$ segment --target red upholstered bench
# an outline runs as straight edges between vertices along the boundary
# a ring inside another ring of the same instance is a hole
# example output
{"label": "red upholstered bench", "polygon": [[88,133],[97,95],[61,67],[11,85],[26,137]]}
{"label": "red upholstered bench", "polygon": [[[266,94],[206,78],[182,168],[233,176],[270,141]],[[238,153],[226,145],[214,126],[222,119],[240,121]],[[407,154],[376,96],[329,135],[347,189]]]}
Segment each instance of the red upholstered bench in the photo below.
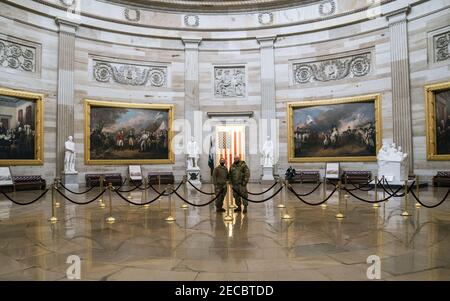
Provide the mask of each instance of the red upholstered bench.
{"label": "red upholstered bench", "polygon": [[104,178],[104,184],[105,186],[109,184],[110,182],[114,186],[119,186],[124,182],[120,173],[111,173],[109,174],[86,174],[85,177],[86,182],[86,186],[91,187],[95,187],[100,185],[100,177],[103,176]]}
{"label": "red upholstered bench", "polygon": [[438,186],[449,187],[450,185],[450,171],[438,171],[436,175],[436,176],[433,177],[433,186]]}
{"label": "red upholstered bench", "polygon": [[28,175],[26,176],[14,176],[12,177],[14,185],[16,191],[31,190],[41,190],[46,188],[46,181],[41,176],[37,175]]}

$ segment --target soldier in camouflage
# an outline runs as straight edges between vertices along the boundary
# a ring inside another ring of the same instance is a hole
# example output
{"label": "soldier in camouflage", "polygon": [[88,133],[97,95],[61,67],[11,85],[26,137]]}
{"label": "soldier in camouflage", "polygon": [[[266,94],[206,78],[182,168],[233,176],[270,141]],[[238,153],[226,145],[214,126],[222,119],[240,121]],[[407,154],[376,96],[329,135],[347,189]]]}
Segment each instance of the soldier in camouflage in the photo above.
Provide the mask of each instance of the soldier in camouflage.
{"label": "soldier in camouflage", "polygon": [[216,196],[219,195],[217,198],[215,203],[217,212],[223,212],[227,211],[223,208],[223,203],[226,193],[226,186],[229,174],[228,171],[227,167],[225,165],[225,159],[221,157],[220,161],[220,165],[214,168],[212,178],[213,183],[215,188],[215,192]]}
{"label": "soldier in camouflage", "polygon": [[236,212],[241,212],[241,199],[244,206],[243,213],[247,212],[248,201],[245,199],[249,197],[248,196],[247,185],[249,181],[250,175],[250,171],[248,167],[244,161],[241,161],[239,156],[236,156],[232,165],[230,169],[229,175],[231,183],[233,187],[233,194],[236,204],[239,207],[234,210]]}

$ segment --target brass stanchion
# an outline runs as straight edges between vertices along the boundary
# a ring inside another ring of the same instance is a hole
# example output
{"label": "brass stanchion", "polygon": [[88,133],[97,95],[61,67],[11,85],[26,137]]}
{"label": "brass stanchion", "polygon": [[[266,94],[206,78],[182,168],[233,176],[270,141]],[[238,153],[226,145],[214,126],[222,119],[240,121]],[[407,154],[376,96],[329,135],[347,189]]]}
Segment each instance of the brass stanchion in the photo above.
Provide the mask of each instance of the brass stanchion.
{"label": "brass stanchion", "polygon": [[115,218],[112,215],[112,190],[114,189],[111,182],[109,184],[108,182],[109,196],[109,216],[106,220],[107,223],[109,224],[113,224],[115,222]]}
{"label": "brass stanchion", "polygon": [[[416,185],[416,195],[419,200],[420,195],[420,191],[419,176],[417,176],[415,177]],[[416,201],[415,206],[417,208],[421,208],[421,204],[420,203]]]}
{"label": "brass stanchion", "polygon": [[[59,208],[60,206],[60,204],[58,200],[58,196],[56,194],[55,196],[55,208]],[[59,186],[60,180],[61,179],[57,178],[55,180],[56,185],[56,189],[59,189]]]}
{"label": "brass stanchion", "polygon": [[[345,189],[347,188],[348,180],[348,176],[346,172],[344,179],[344,187]],[[345,190],[344,198],[346,199],[348,198],[348,194],[347,191]]]}
{"label": "brass stanchion", "polygon": [[384,187],[385,177],[383,174],[382,179],[382,180],[381,184],[382,182],[383,192],[383,200],[386,200],[383,203],[383,225],[385,221],[386,211],[386,203],[387,203],[385,190]]}
{"label": "brass stanchion", "polygon": [[[144,188],[144,197],[146,203],[148,200],[148,191],[147,178],[145,177],[143,178]],[[148,209],[150,206],[150,204],[146,204],[143,207],[144,209]]]}
{"label": "brass stanchion", "polygon": [[[161,177],[162,176],[158,175],[158,191],[161,192]],[[161,210],[161,198],[159,198],[158,202],[159,210]]]}
{"label": "brass stanchion", "polygon": [[52,184],[51,187],[51,213],[52,215],[50,219],[49,218],[49,222],[54,223],[58,222],[58,218],[56,217],[55,202],[55,184]]}
{"label": "brass stanchion", "polygon": [[[102,192],[104,189],[104,177],[102,176],[100,176],[99,184],[100,188],[100,192]],[[106,206],[103,200],[103,195],[102,195],[99,200],[99,207],[101,208],[105,208]]]}
{"label": "brass stanchion", "polygon": [[401,215],[405,217],[407,217],[411,215],[412,214],[409,214],[407,210],[408,204],[408,180],[405,180],[405,187],[404,204],[404,210]]}
{"label": "brass stanchion", "polygon": [[373,208],[378,208],[381,206],[377,203],[378,201],[378,176],[376,176],[375,179],[375,184],[374,182],[375,188],[374,186],[375,196],[375,203],[373,204]]}
{"label": "brass stanchion", "polygon": [[[187,181],[188,181],[187,175],[186,174],[183,178],[183,182],[184,182],[183,186],[184,194],[185,199],[188,200],[188,189],[187,185],[188,185]],[[183,203],[181,206],[182,209],[188,209],[188,205],[184,202]]]}
{"label": "brass stanchion", "polygon": [[286,210],[285,214],[283,214],[281,218],[284,219],[292,219],[292,217],[288,214],[286,206],[287,202],[286,198],[287,196],[287,192],[288,186],[289,184],[287,180],[285,180],[284,187],[282,191],[283,195],[282,199],[283,199]]}
{"label": "brass stanchion", "polygon": [[227,183],[227,213],[224,217],[224,221],[232,221],[233,219],[232,212],[231,214],[232,206],[231,208],[232,197],[232,193],[231,184],[229,183]]}
{"label": "brass stanchion", "polygon": [[[284,203],[283,202],[283,196],[281,196],[280,201],[280,202],[277,206],[277,208],[284,208],[286,207]],[[280,185],[283,185],[283,181],[280,177],[279,180]]]}
{"label": "brass stanchion", "polygon": [[338,181],[337,187],[338,189],[338,213],[336,214],[336,218],[344,218],[345,216],[341,211],[341,181]]}
{"label": "brass stanchion", "polygon": [[[327,183],[326,178],[324,175],[323,182],[323,200],[324,202],[327,197]],[[327,204],[326,202],[320,205],[322,209],[326,209],[327,208]]]}
{"label": "brass stanchion", "polygon": [[168,194],[169,206],[169,215],[165,220],[169,222],[175,221],[176,220],[174,216],[172,214],[172,206],[171,189],[171,185],[169,184],[166,189],[166,193]]}

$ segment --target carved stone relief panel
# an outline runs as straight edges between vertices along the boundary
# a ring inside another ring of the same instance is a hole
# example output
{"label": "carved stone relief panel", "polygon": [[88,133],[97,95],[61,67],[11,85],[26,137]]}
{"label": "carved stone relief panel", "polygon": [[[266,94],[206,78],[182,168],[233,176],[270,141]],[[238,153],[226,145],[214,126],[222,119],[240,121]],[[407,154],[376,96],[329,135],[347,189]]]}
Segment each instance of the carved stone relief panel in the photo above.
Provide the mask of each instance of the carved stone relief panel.
{"label": "carved stone relief panel", "polygon": [[346,78],[362,77],[367,75],[371,70],[371,52],[367,52],[344,57],[340,57],[323,60],[312,61],[292,64],[292,79],[293,84],[303,84],[313,82],[324,82],[336,80],[340,80]]}
{"label": "carved stone relief panel", "polygon": [[14,69],[33,73],[36,72],[36,48],[34,47],[28,46],[15,42],[0,38],[0,66],[6,68]]}
{"label": "carved stone relief panel", "polygon": [[242,98],[246,97],[246,81],[245,66],[214,66],[214,96],[217,98]]}
{"label": "carved stone relief panel", "polygon": [[138,86],[167,87],[167,71],[168,73],[167,66],[145,65],[141,65],[117,62],[113,62],[94,59],[93,62],[93,76],[96,81],[105,83],[109,83],[111,82],[125,85]]}
{"label": "carved stone relief panel", "polygon": [[434,54],[435,62],[440,62],[445,61],[450,59],[449,47],[450,37],[450,31],[449,31],[437,35],[433,37],[434,43]]}

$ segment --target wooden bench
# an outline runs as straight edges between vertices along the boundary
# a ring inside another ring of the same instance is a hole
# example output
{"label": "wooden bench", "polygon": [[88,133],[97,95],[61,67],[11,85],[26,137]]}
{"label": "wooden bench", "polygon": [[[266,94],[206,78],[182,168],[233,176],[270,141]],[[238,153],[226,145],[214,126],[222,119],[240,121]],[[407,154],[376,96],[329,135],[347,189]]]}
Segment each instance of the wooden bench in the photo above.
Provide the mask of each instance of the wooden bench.
{"label": "wooden bench", "polygon": [[33,190],[41,190],[46,189],[46,181],[41,176],[37,175],[26,175],[22,176],[12,176],[13,184],[14,182],[14,187],[16,191]]}
{"label": "wooden bench", "polygon": [[436,175],[436,176],[433,177],[433,186],[444,187],[450,187],[450,171],[438,171]]}
{"label": "wooden bench", "polygon": [[152,173],[148,173],[148,183],[152,185],[156,185],[163,184],[165,185],[170,184],[174,184],[174,176],[172,172],[154,172]]}
{"label": "wooden bench", "polygon": [[86,182],[86,186],[91,187],[96,187],[100,185],[100,177],[102,177],[103,175],[104,180],[104,184],[105,186],[109,184],[110,182],[114,186],[119,186],[124,182],[120,173],[109,173],[107,174],[86,174],[85,177]]}
{"label": "wooden bench", "polygon": [[320,175],[319,171],[302,171],[296,172],[294,169],[295,174],[291,174],[291,176],[289,179],[289,173],[286,174],[287,178],[290,183],[318,183],[320,180]]}
{"label": "wooden bench", "polygon": [[343,184],[347,183],[348,184],[363,184],[369,182],[372,178],[372,173],[369,171],[344,171],[341,176],[341,180]]}

